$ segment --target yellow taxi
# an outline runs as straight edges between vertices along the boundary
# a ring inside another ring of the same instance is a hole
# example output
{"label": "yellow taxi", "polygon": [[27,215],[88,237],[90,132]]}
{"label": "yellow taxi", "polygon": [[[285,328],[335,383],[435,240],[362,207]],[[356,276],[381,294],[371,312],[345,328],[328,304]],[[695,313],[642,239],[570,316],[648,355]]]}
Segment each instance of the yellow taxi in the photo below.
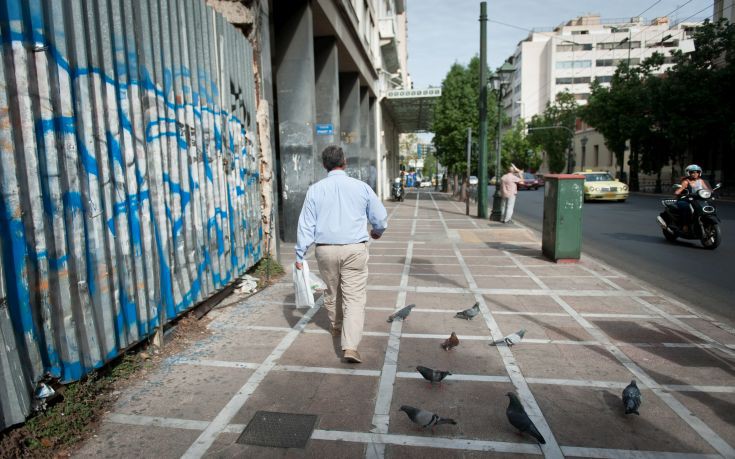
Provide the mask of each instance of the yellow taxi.
{"label": "yellow taxi", "polygon": [[603,171],[595,171],[587,170],[583,172],[577,172],[576,174],[584,176],[584,197],[585,201],[592,200],[613,200],[623,202],[628,198],[629,192],[628,186],[613,177],[609,172]]}

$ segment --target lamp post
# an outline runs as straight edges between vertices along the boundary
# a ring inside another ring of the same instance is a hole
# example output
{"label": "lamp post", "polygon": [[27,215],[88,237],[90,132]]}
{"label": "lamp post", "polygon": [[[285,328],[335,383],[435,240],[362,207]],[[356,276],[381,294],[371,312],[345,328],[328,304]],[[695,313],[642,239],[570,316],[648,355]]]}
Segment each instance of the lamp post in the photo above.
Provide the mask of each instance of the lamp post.
{"label": "lamp post", "polygon": [[581,150],[581,168],[583,169],[585,168],[586,156],[586,145],[588,141],[587,135],[580,138]]}
{"label": "lamp post", "polygon": [[487,77],[486,73],[487,65],[487,54],[486,50],[487,46],[486,40],[487,16],[487,1],[481,1],[480,26],[480,71],[479,94],[479,136],[478,140],[479,144],[478,176],[478,218],[487,219],[488,197],[488,193],[487,188],[488,184],[487,167],[488,160],[487,147]]}
{"label": "lamp post", "polygon": [[496,176],[495,190],[493,197],[493,205],[490,219],[494,221],[500,221],[501,215],[501,201],[502,197],[500,191],[501,163],[502,140],[501,136],[502,126],[502,102],[504,89],[509,85],[511,77],[515,69],[507,60],[502,66],[497,69],[495,74],[492,79],[493,88],[496,90],[498,102],[497,112],[498,124],[497,128],[496,151],[495,178]]}

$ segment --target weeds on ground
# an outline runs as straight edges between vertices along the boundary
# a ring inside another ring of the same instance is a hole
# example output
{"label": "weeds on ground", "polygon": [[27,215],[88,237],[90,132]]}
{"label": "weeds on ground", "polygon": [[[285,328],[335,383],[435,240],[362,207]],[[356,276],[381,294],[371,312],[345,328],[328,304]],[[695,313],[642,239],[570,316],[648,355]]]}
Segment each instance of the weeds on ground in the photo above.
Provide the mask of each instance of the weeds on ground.
{"label": "weeds on ground", "polygon": [[61,452],[87,437],[91,425],[99,419],[104,410],[112,401],[111,393],[114,389],[116,382],[128,378],[146,365],[138,355],[125,355],[118,362],[103,369],[91,372],[83,380],[60,387],[58,397],[63,397],[62,400],[30,419],[23,425],[0,435],[0,458],[11,457],[56,457]]}
{"label": "weeds on ground", "polygon": [[285,271],[282,265],[276,260],[270,257],[270,255],[265,255],[252,269],[252,275],[258,277],[259,281],[259,288],[263,288],[268,285],[266,279],[269,273],[271,283],[276,279],[281,277]]}

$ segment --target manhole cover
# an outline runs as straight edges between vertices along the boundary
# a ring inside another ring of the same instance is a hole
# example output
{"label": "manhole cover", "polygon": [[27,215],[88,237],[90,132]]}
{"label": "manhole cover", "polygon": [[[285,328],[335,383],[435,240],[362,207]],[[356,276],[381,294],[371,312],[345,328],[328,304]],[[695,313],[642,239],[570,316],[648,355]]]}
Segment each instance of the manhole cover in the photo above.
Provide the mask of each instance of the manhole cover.
{"label": "manhole cover", "polygon": [[304,448],[311,436],[318,416],[301,414],[257,411],[238,439],[236,443],[287,448]]}

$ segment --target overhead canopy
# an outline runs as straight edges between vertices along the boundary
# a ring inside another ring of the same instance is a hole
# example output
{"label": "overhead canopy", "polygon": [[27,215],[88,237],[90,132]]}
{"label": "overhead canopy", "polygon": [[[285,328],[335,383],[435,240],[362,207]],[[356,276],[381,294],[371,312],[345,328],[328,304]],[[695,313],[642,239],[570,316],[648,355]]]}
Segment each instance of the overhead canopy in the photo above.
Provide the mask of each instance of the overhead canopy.
{"label": "overhead canopy", "polygon": [[441,95],[441,88],[430,88],[419,90],[394,90],[388,91],[384,102],[392,116],[400,133],[417,132],[424,132],[429,131],[435,102]]}

